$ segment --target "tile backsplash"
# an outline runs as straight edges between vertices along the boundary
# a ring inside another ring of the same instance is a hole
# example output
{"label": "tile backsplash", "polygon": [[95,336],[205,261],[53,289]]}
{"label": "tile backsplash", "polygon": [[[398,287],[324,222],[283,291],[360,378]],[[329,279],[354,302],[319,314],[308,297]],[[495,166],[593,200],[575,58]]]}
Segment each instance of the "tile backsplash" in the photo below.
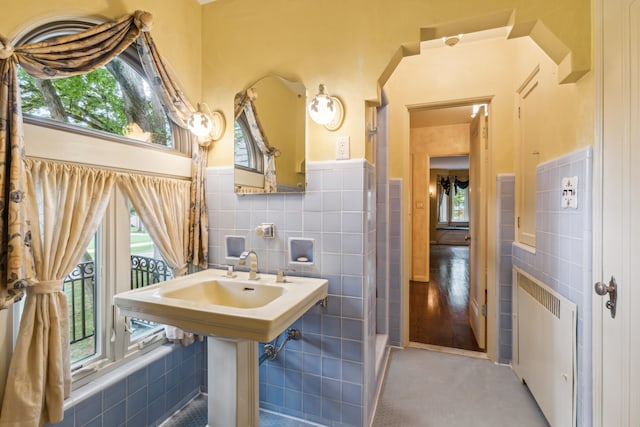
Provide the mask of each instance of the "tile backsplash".
{"label": "tile backsplash", "polygon": [[[275,360],[263,363],[260,368],[260,406],[264,408],[325,425],[358,426],[368,424],[375,393],[374,365],[376,308],[375,289],[376,208],[375,168],[363,160],[312,162],[307,164],[307,185],[305,193],[237,195],[233,193],[233,167],[207,168],[207,197],[209,212],[209,251],[211,268],[236,263],[225,257],[224,235],[245,236],[245,248],[257,252],[259,271],[273,273],[282,268],[289,274],[327,278],[329,284],[329,303],[327,308],[314,307],[293,325],[302,332],[302,340],[288,343],[285,351]],[[290,264],[287,257],[288,243],[290,237],[314,239],[313,265]],[[270,239],[257,236],[254,229],[262,223],[275,223],[275,237]]]}

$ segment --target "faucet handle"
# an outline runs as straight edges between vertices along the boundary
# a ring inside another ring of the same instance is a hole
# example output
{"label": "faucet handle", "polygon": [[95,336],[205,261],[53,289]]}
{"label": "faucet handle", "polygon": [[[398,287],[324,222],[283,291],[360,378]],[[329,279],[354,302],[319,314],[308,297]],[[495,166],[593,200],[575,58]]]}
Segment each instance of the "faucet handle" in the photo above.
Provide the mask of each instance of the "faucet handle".
{"label": "faucet handle", "polygon": [[276,283],[283,283],[287,282],[286,276],[285,275],[285,271],[282,269],[278,269],[277,272]]}
{"label": "faucet handle", "polygon": [[234,272],[233,265],[228,265],[227,268],[226,277],[233,278],[237,277],[237,274]]}

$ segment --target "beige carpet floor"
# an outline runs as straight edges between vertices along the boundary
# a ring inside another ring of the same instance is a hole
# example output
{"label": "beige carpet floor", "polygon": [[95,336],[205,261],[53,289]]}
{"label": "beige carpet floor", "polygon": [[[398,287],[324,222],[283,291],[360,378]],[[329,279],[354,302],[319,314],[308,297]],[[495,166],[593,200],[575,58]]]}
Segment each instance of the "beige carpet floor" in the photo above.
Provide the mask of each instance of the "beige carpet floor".
{"label": "beige carpet floor", "polygon": [[496,365],[490,361],[414,348],[402,349],[392,348],[385,380],[373,423],[373,427],[484,427],[546,427],[548,424],[527,388],[519,381],[510,367]]}

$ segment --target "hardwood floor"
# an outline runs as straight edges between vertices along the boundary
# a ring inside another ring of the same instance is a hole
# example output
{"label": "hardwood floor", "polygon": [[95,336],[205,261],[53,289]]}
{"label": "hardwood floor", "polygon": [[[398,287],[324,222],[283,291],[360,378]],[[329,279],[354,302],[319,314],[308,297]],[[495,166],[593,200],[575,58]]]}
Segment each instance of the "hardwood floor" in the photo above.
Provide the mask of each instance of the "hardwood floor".
{"label": "hardwood floor", "polygon": [[410,281],[410,341],[414,342],[475,351],[483,351],[478,346],[470,326],[468,314],[469,296],[469,248],[465,246],[432,245],[430,257],[430,282]]}

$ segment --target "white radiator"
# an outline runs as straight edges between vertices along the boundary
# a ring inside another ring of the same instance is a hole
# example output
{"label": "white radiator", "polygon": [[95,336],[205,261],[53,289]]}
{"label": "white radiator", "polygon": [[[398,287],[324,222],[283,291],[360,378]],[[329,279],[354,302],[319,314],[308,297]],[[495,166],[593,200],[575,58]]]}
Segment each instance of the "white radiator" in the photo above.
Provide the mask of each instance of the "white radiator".
{"label": "white radiator", "polygon": [[525,382],[551,426],[555,427],[576,426],[576,305],[526,273],[518,269],[514,269],[514,281],[516,285],[513,297],[513,311],[515,315],[513,329],[513,368],[519,378]]}

